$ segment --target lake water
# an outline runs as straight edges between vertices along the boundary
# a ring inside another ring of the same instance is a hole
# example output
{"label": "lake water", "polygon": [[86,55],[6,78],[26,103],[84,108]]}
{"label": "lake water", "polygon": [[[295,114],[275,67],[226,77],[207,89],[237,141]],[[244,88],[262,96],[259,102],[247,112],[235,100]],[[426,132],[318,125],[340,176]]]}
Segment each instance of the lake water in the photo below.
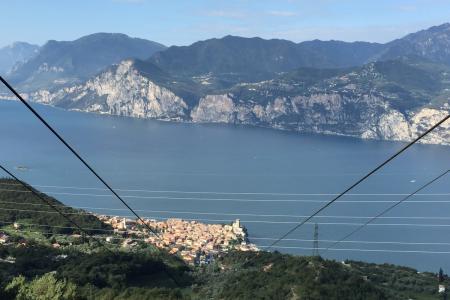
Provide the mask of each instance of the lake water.
{"label": "lake water", "polygon": [[[177,217],[215,223],[223,223],[239,218],[247,228],[251,241],[261,246],[267,245],[307,216],[344,189],[401,147],[403,143],[359,140],[351,138],[302,134],[257,128],[216,125],[173,123],[72,112],[39,105],[33,105],[142,216],[158,218]],[[381,263],[386,262],[411,266],[423,270],[437,271],[440,266],[450,272],[450,176],[447,176],[387,214],[386,218],[378,220],[338,246],[340,250],[320,251],[323,256],[340,260],[347,258]],[[113,215],[130,215],[78,161],[18,102],[0,101],[0,161],[24,180],[67,204]],[[365,221],[404,196],[450,167],[450,148],[436,145],[416,145],[357,188],[327,209],[311,223],[319,223],[319,248],[331,245],[329,241],[339,239]],[[280,252],[312,254],[314,224],[307,224],[278,244]]]}

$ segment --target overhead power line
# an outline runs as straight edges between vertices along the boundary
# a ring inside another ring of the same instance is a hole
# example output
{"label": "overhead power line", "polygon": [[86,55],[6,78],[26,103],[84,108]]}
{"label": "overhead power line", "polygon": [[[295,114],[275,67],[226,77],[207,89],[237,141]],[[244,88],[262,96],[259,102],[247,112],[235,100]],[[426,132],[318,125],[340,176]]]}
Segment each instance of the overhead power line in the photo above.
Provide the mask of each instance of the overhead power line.
{"label": "overhead power line", "polygon": [[[450,246],[450,242],[415,242],[393,241],[378,241],[358,240],[347,240],[341,242],[345,243],[354,244],[377,244],[400,245],[423,245],[444,246]],[[288,241],[303,242],[312,242],[315,240],[309,239],[304,239],[288,238],[283,240],[284,242]],[[276,240],[276,238],[260,237],[249,237],[249,240]],[[338,240],[318,239],[319,242],[324,243],[333,243]],[[327,247],[322,247],[325,248]]]}
{"label": "overhead power line", "polygon": [[[44,224],[28,223],[19,221],[11,222],[13,221],[8,221],[0,220],[0,224],[11,224],[18,223],[23,226],[36,227],[54,228],[61,229],[79,229],[76,227],[68,226],[50,225]],[[85,230],[89,230],[105,232],[109,232],[114,233],[115,231],[111,229],[106,229],[88,228],[84,228]],[[65,234],[66,236],[68,235],[66,234]]]}
{"label": "overhead power line", "polygon": [[[416,223],[379,223],[375,224],[368,224],[368,226],[383,227],[391,226],[399,227],[403,226],[410,227],[450,227],[450,224],[438,224]],[[359,222],[307,222],[306,225],[313,225],[317,223],[319,225],[346,226],[360,226],[364,224]],[[251,223],[274,224],[297,224],[297,221],[278,221],[256,220],[240,220],[240,222],[245,223]],[[230,223],[236,220],[234,219],[216,219],[194,218],[182,218],[182,220],[189,221],[216,222],[225,222]],[[40,211],[27,209],[7,208],[0,208],[0,211],[12,211],[27,212],[49,214],[54,214],[57,212],[47,211]],[[157,216],[146,216],[145,218],[148,220],[164,220],[168,218],[181,218],[174,216],[165,217]],[[82,212],[67,212],[66,215],[91,215],[90,213]],[[135,216],[131,215],[115,215],[115,217],[126,218],[131,218]]]}
{"label": "overhead power line", "polygon": [[0,80],[35,116],[44,126],[48,128],[59,141],[64,144],[69,151],[87,168],[88,168],[93,175],[114,195],[118,199],[132,212],[135,217],[139,219],[148,230],[157,237],[159,236],[151,227],[147,225],[141,217],[129,206],[127,202],[120,197],[117,193],[91,166],[87,163],[69,143],[65,141],[55,129],[35,110],[27,103],[23,98],[4,78],[0,76]]}
{"label": "overhead power line", "polygon": [[390,211],[411,197],[415,194],[426,188],[446,175],[450,172],[450,169],[449,169],[439,175],[426,183],[410,194],[382,211],[378,214],[370,219],[366,222],[349,233],[339,240],[334,243],[330,246],[326,248],[328,250],[334,247],[338,244],[350,237],[364,228],[364,227],[369,225],[374,221]]}
{"label": "overhead power line", "polygon": [[[287,193],[265,192],[230,192],[208,191],[191,191],[169,190],[157,190],[135,189],[131,189],[115,188],[116,191],[128,192],[147,193],[153,193],[160,194],[158,193],[173,194],[200,194],[223,195],[268,195],[284,197],[295,196],[333,196],[340,195],[337,193]],[[49,185],[40,185],[34,184],[33,186],[41,188],[63,189],[82,190],[87,190],[110,191],[104,188],[88,187],[67,186]],[[409,193],[347,193],[346,196],[354,196],[358,197],[365,196],[405,196]],[[420,194],[415,194],[418,196],[449,196],[450,193],[422,193]],[[10,184],[0,183],[0,185],[17,185],[15,184]]]}
{"label": "overhead power line", "polygon": [[[343,242],[352,244],[381,245],[419,246],[450,246],[450,242],[416,242],[394,241],[378,241],[356,240],[349,241],[343,241]],[[78,229],[75,227],[66,226],[48,225],[29,223],[20,223],[21,226],[33,228],[34,227],[39,227],[61,229]],[[88,228],[83,228],[86,230],[95,230],[113,234],[121,234],[113,230],[104,229]],[[276,238],[264,237],[248,237],[249,241],[258,240],[273,240]],[[312,239],[286,239],[283,241],[310,242],[316,241]],[[318,239],[317,241],[323,243],[331,243],[336,242],[336,240]],[[25,230],[15,229],[15,232],[22,232],[26,233],[33,231]],[[129,238],[135,240],[148,241],[148,238]],[[12,224],[16,222],[1,221],[0,219],[0,224]],[[67,236],[67,234],[51,233],[54,235]],[[279,246],[281,247],[294,248],[298,248],[295,246]],[[263,248],[269,246],[263,245],[259,245],[257,246]],[[43,231],[37,231],[34,233],[43,233]],[[322,247],[321,249],[326,249],[328,248]],[[128,239],[127,237],[122,239]]]}
{"label": "overhead power line", "polygon": [[[356,252],[378,252],[397,253],[401,253],[408,254],[412,253],[423,254],[450,254],[450,251],[438,251],[416,250],[403,250],[381,249],[372,249],[350,248],[334,248],[332,249],[328,249],[331,250],[335,251]],[[306,250],[310,251],[315,249],[311,247],[289,246],[275,246],[276,247],[274,248],[285,249],[293,249]],[[264,248],[266,249],[273,248],[274,246],[257,246],[260,248]],[[328,248],[318,248],[318,250],[325,250]]]}
{"label": "overhead power line", "polygon": [[[271,218],[300,218],[307,217],[307,215],[299,215],[277,214],[262,214],[240,213],[211,212],[187,211],[159,210],[155,210],[135,209],[135,211],[146,213],[177,214],[202,215],[234,216],[238,217],[243,216]],[[418,220],[450,220],[450,216],[444,216],[440,217],[436,216],[390,216],[386,217],[380,217],[380,219],[411,219]],[[102,211],[129,211],[125,208],[92,207],[82,206],[73,206],[72,204],[72,208],[84,210],[93,211],[101,210]],[[323,215],[315,216],[315,218],[344,219],[370,219],[374,217],[370,216],[366,216]],[[31,203],[23,203],[4,201],[0,201],[0,204],[9,204],[39,206],[45,206],[45,204]],[[56,205],[63,208],[68,207],[65,205]],[[106,214],[101,212],[100,212],[96,214]]]}
{"label": "overhead power line", "polygon": [[[225,201],[234,202],[274,202],[281,203],[285,202],[288,203],[292,202],[307,203],[327,203],[327,200],[313,199],[259,199],[225,198],[209,198],[187,197],[154,196],[121,195],[121,197],[125,199],[139,199],[162,200],[172,200],[195,201],[216,201],[221,202]],[[81,197],[115,197],[114,195],[110,194],[73,193],[63,192],[41,191],[44,193],[55,195],[80,196]],[[340,200],[339,203],[391,203],[396,202],[395,200]],[[450,200],[432,200],[428,201],[414,200],[409,203],[421,203],[425,202],[427,203],[431,202],[438,203],[450,203]],[[450,196],[450,194],[442,193],[444,194],[416,194],[416,196]],[[29,191],[25,191],[6,189],[0,189],[0,191],[6,191],[24,193],[29,193]],[[408,194],[394,194],[397,196],[406,195]],[[382,194],[377,196],[383,196]]]}
{"label": "overhead power line", "polygon": [[364,181],[375,173],[393,160],[409,148],[431,132],[449,119],[450,119],[450,113],[426,131],[417,137],[398,151],[376,167],[354,183],[338,195],[331,200],[308,217],[289,230],[279,238],[272,243],[268,248],[269,249],[288,236],[302,226],[311,220],[312,218],[320,213],[335,202]]}
{"label": "overhead power line", "polygon": [[[358,244],[382,244],[403,245],[424,246],[422,245],[443,246],[450,246],[450,243],[440,242],[402,242],[380,241],[346,241],[347,243]],[[110,238],[120,240],[127,240],[148,242],[148,238],[141,238],[116,236],[107,236]],[[14,232],[30,233],[34,233],[41,234],[45,232],[41,231],[32,231],[20,229],[16,229]],[[46,225],[34,224],[20,224],[22,225],[31,227],[40,226],[44,226]],[[370,251],[391,251],[388,249],[364,249]],[[295,241],[311,242],[315,240],[301,239],[295,239]],[[74,227],[49,226],[47,227],[54,228],[60,228],[58,229],[67,228],[72,228]],[[67,234],[55,233],[51,234],[55,236],[60,236],[67,237]],[[289,246],[280,246],[280,248],[284,247],[289,248],[299,248],[301,249],[305,247]],[[330,240],[319,240],[317,241],[326,243],[334,241]],[[267,246],[262,245],[257,246],[263,248]],[[111,229],[110,232],[114,233]],[[324,248],[317,248],[320,249],[326,249]],[[259,239],[265,239],[264,237]],[[400,251],[405,251],[403,250],[397,250]],[[346,249],[347,251],[350,249]],[[12,222],[9,223],[12,224]]]}

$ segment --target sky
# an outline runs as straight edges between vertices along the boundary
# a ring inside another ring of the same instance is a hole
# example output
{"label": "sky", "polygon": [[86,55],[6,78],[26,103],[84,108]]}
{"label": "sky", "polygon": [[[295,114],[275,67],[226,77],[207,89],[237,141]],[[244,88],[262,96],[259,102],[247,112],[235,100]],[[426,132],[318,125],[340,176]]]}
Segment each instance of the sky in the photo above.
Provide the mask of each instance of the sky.
{"label": "sky", "polygon": [[24,41],[41,45],[48,40],[73,40],[85,35],[97,32],[118,32],[155,41],[167,45],[188,45],[196,41],[230,34],[248,37],[279,38],[298,42],[315,39],[330,40],[386,42],[413,32],[450,21],[450,0],[444,0],[210,0],[47,0],[0,0],[1,8],[0,25],[3,29],[0,38],[0,48],[15,41]]}

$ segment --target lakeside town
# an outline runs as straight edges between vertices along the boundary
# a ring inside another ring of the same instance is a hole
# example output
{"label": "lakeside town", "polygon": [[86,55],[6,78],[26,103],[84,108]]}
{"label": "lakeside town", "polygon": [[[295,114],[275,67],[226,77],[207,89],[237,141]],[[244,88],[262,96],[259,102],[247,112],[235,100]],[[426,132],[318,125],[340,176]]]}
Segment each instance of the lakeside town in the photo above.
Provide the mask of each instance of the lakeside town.
{"label": "lakeside town", "polygon": [[[216,256],[231,250],[248,251],[259,251],[257,246],[248,242],[246,230],[241,224],[239,218],[230,224],[206,224],[195,221],[191,221],[173,218],[162,221],[151,219],[144,219],[145,226],[140,220],[135,220],[121,217],[101,215],[94,214],[98,219],[107,224],[111,225],[116,233],[128,237],[122,240],[122,246],[127,247],[132,247],[137,245],[137,241],[142,240],[152,244],[161,249],[165,249],[172,254],[178,255],[186,262],[190,264],[206,264],[212,261]],[[146,225],[159,235],[157,236],[151,233],[145,225]],[[112,242],[115,238],[112,236],[106,238],[107,242]]]}
{"label": "lakeside town", "polygon": [[[152,219],[143,219],[145,226],[141,221],[122,217],[92,214],[102,222],[111,226],[114,229],[111,235],[106,236],[105,241],[109,243],[119,243],[123,247],[128,248],[132,248],[136,246],[141,242],[149,243],[174,255],[178,255],[186,262],[193,265],[207,264],[213,261],[215,257],[231,250],[246,251],[259,251],[259,249],[255,244],[249,243],[246,230],[237,218],[232,224],[207,224],[194,221],[175,218],[170,218],[164,221]],[[0,231],[0,244],[7,244],[11,242],[11,236],[6,232]],[[22,228],[21,224],[14,222],[11,229],[18,230]],[[27,240],[22,238],[17,245],[27,245]],[[60,243],[51,243],[54,248],[62,247]],[[71,237],[79,238],[81,235],[72,233]],[[147,226],[151,228],[153,233],[148,230]]]}

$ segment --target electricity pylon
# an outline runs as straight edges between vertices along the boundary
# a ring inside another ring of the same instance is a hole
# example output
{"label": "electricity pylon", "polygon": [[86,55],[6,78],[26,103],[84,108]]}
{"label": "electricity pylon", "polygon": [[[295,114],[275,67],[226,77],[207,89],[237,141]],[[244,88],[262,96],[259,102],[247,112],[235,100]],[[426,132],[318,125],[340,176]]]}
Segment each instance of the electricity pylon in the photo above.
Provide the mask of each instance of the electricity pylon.
{"label": "electricity pylon", "polygon": [[319,256],[319,248],[318,235],[319,237],[318,228],[318,224],[316,223],[314,227],[314,231],[313,246],[313,251],[312,255],[315,256]]}

